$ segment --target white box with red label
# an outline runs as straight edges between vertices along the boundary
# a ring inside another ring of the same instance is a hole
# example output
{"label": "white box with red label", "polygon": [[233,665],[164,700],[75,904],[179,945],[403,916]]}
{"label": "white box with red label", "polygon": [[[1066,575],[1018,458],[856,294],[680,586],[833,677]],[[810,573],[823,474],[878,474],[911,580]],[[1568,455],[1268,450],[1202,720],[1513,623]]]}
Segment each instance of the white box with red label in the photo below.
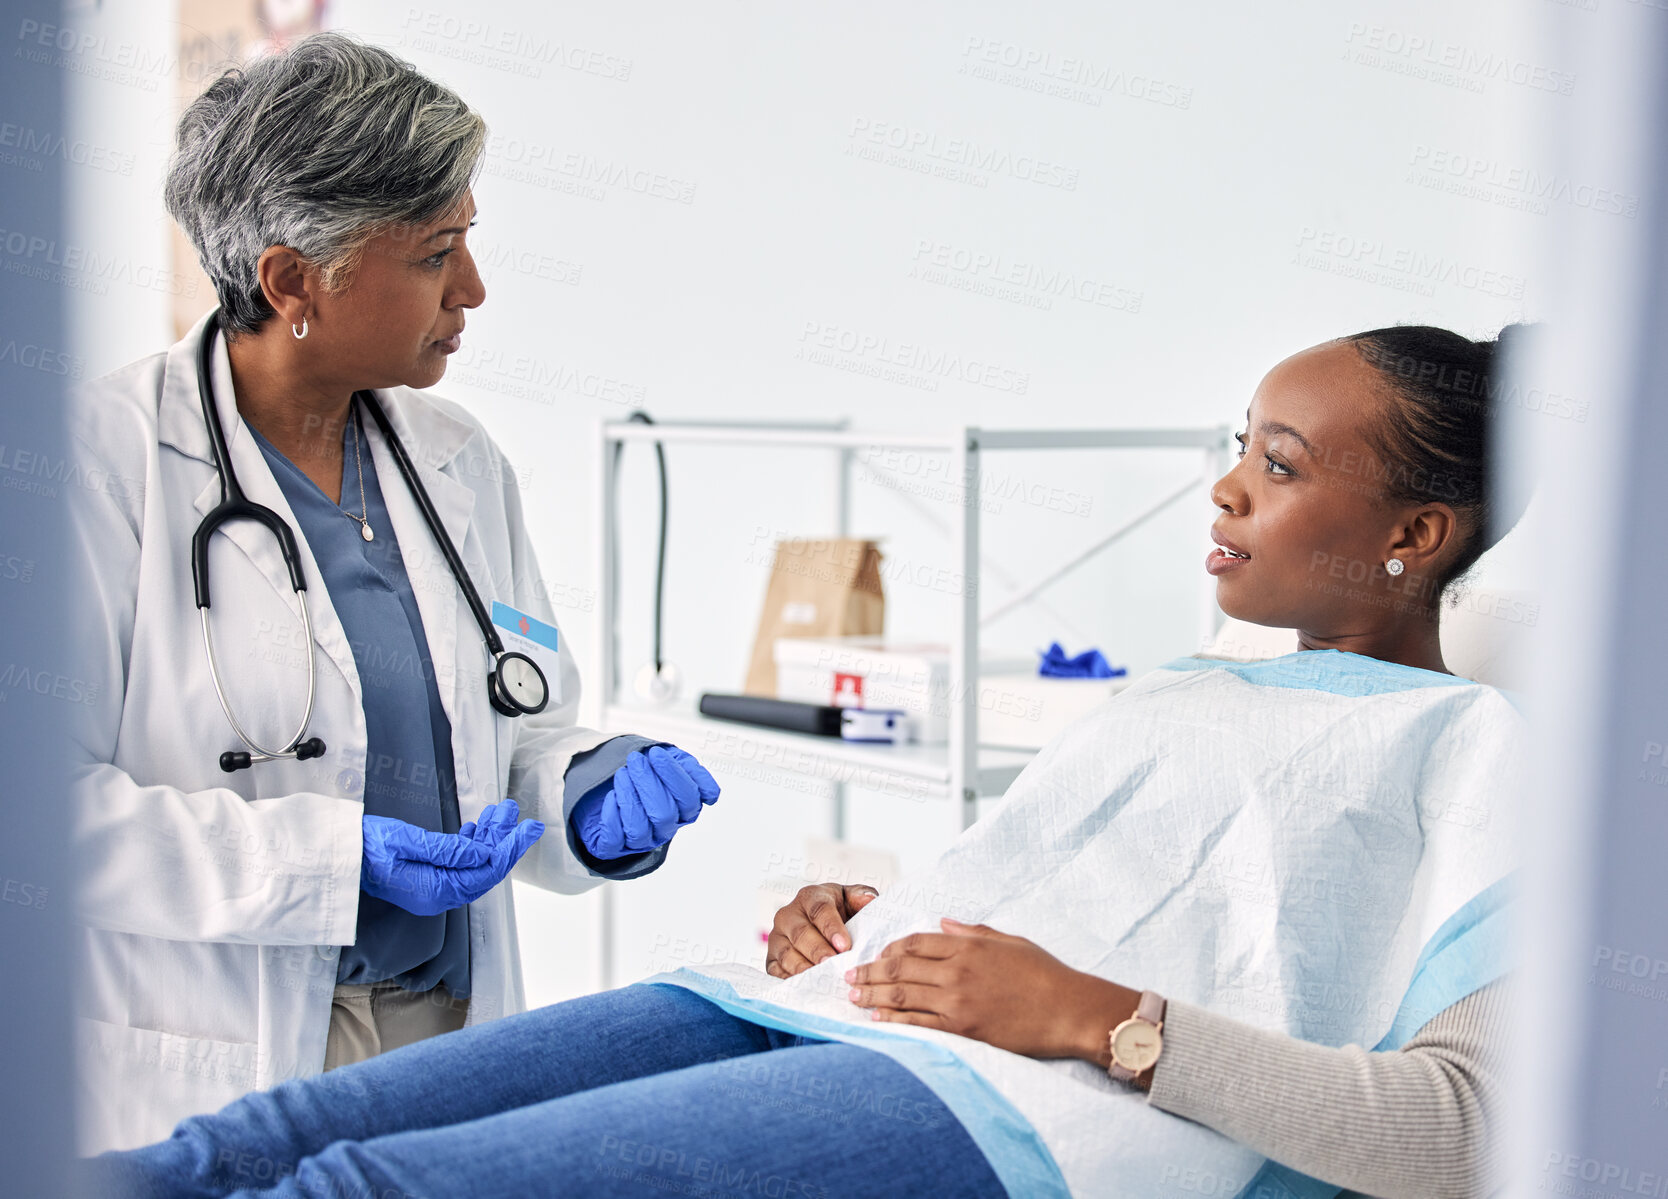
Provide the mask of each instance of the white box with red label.
{"label": "white box with red label", "polygon": [[944,743],[948,738],[948,646],[941,644],[890,642],[880,635],[824,638],[779,638],[774,645],[778,699],[846,707],[897,709],[909,712],[914,718],[917,739],[927,743]]}
{"label": "white box with red label", "polygon": [[[820,638],[780,638],[773,644],[777,673],[777,698],[818,704],[907,711],[914,719],[916,740],[930,744],[944,744],[948,739],[950,705],[948,645],[890,641],[880,635]],[[1024,663],[1012,661],[985,663],[985,669],[1023,667]]]}

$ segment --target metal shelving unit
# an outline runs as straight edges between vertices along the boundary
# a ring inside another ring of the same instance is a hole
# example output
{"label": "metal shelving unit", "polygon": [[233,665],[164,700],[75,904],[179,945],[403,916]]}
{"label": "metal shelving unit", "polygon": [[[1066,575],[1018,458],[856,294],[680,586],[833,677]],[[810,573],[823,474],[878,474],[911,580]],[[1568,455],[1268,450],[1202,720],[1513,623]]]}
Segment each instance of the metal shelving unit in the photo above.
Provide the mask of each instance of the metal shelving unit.
{"label": "metal shelving unit", "polygon": [[[750,757],[772,762],[771,768],[826,781],[834,802],[832,834],[844,836],[844,789],[847,784],[917,796],[959,798],[963,828],[974,822],[979,797],[1003,793],[1032,755],[1028,752],[979,747],[977,726],[981,587],[967,587],[951,601],[949,682],[951,713],[948,745],[875,746],[740,725],[699,716],[690,701],[670,708],[620,701],[615,666],[617,608],[615,560],[618,526],[614,481],[616,447],[629,442],[826,450],[838,456],[832,522],[835,537],[849,536],[850,478],[853,452],[860,449],[911,449],[948,455],[950,478],[968,481],[962,502],[953,505],[948,530],[958,577],[977,580],[980,570],[980,463],[984,454],[1021,450],[1191,449],[1200,453],[1201,477],[1134,518],[1018,598],[1026,599],[1199,486],[1207,487],[1227,469],[1232,437],[1230,427],[1064,430],[955,428],[937,435],[857,432],[839,424],[678,423],[656,424],[601,422],[596,443],[596,510],[599,515],[595,576],[600,582],[594,624],[601,668],[592,676],[601,701],[600,728],[635,731],[675,741],[699,757],[716,746],[742,746]],[[1211,579],[1201,574],[1200,634],[1208,639],[1220,622]]]}

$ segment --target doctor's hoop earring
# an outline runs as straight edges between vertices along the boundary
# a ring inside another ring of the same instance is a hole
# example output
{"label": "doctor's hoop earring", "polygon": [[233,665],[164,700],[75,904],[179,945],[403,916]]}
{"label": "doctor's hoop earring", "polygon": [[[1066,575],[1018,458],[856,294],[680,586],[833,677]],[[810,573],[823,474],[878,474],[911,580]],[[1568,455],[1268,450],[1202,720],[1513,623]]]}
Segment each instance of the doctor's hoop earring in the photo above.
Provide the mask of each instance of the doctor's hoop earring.
{"label": "doctor's hoop earring", "polygon": [[292,334],[296,340],[304,339],[308,334],[308,326],[307,319],[305,316],[298,330],[296,326],[292,323]]}
{"label": "doctor's hoop earring", "polygon": [[1385,565],[1385,569],[1390,576],[1398,576],[1402,574],[1405,568],[1404,564],[1400,559],[1390,558]]}

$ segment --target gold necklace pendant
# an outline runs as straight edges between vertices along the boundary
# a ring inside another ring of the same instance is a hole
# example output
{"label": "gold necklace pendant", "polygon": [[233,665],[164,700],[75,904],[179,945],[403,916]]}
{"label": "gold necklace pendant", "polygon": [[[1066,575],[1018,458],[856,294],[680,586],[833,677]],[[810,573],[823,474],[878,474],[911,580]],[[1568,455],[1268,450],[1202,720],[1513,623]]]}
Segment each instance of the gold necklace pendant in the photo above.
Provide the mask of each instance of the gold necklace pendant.
{"label": "gold necklace pendant", "polygon": [[362,537],[367,542],[372,542],[374,539],[374,534],[368,522],[361,522]]}

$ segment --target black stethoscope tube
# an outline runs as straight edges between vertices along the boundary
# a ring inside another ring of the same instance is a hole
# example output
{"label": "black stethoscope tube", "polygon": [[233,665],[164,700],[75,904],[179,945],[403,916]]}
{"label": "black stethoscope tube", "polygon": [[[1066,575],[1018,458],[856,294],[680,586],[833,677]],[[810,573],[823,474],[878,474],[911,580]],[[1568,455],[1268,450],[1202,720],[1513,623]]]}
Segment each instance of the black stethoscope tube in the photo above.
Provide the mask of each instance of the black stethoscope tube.
{"label": "black stethoscope tube", "polygon": [[[252,752],[228,751],[220,755],[221,768],[229,772],[279,757],[312,758],[324,754],[325,744],[316,737],[304,739],[316,688],[305,580],[293,530],[277,512],[248,500],[236,478],[212,388],[213,341],[220,328],[218,309],[209,316],[198,348],[197,366],[199,398],[221,487],[221,501],[202,519],[192,539],[193,582],[213,684],[229,723]],[[293,591],[298,595],[309,643],[308,704],[300,728],[285,749],[273,752],[255,745],[234,716],[220,680],[208,620],[210,604],[209,541],[219,526],[236,519],[250,519],[265,526],[277,540]],[[488,676],[488,694],[492,707],[506,715],[536,714],[548,703],[548,683],[538,665],[521,653],[506,651],[488,613],[403,444],[373,393],[362,390],[354,394],[370,413],[387,442],[399,470],[470,609],[494,662]],[[506,668],[514,666],[515,682],[510,679]]]}
{"label": "black stethoscope tube", "polygon": [[219,327],[217,310],[210,318],[200,343],[198,355],[198,390],[221,488],[221,502],[205,516],[194,534],[192,552],[193,578],[196,604],[199,609],[210,608],[208,547],[211,536],[224,522],[236,519],[251,519],[266,526],[279,541],[282,556],[294,591],[302,592],[307,589],[292,529],[275,511],[247,500],[236,477],[215,403],[211,382],[213,338]]}
{"label": "black stethoscope tube", "polygon": [[488,647],[495,659],[502,656],[505,651],[482,600],[472,583],[465,567],[426,490],[416,475],[414,466],[379,402],[370,391],[360,391],[357,395],[381,431],[417,505],[436,540],[451,571],[457,580]]}

